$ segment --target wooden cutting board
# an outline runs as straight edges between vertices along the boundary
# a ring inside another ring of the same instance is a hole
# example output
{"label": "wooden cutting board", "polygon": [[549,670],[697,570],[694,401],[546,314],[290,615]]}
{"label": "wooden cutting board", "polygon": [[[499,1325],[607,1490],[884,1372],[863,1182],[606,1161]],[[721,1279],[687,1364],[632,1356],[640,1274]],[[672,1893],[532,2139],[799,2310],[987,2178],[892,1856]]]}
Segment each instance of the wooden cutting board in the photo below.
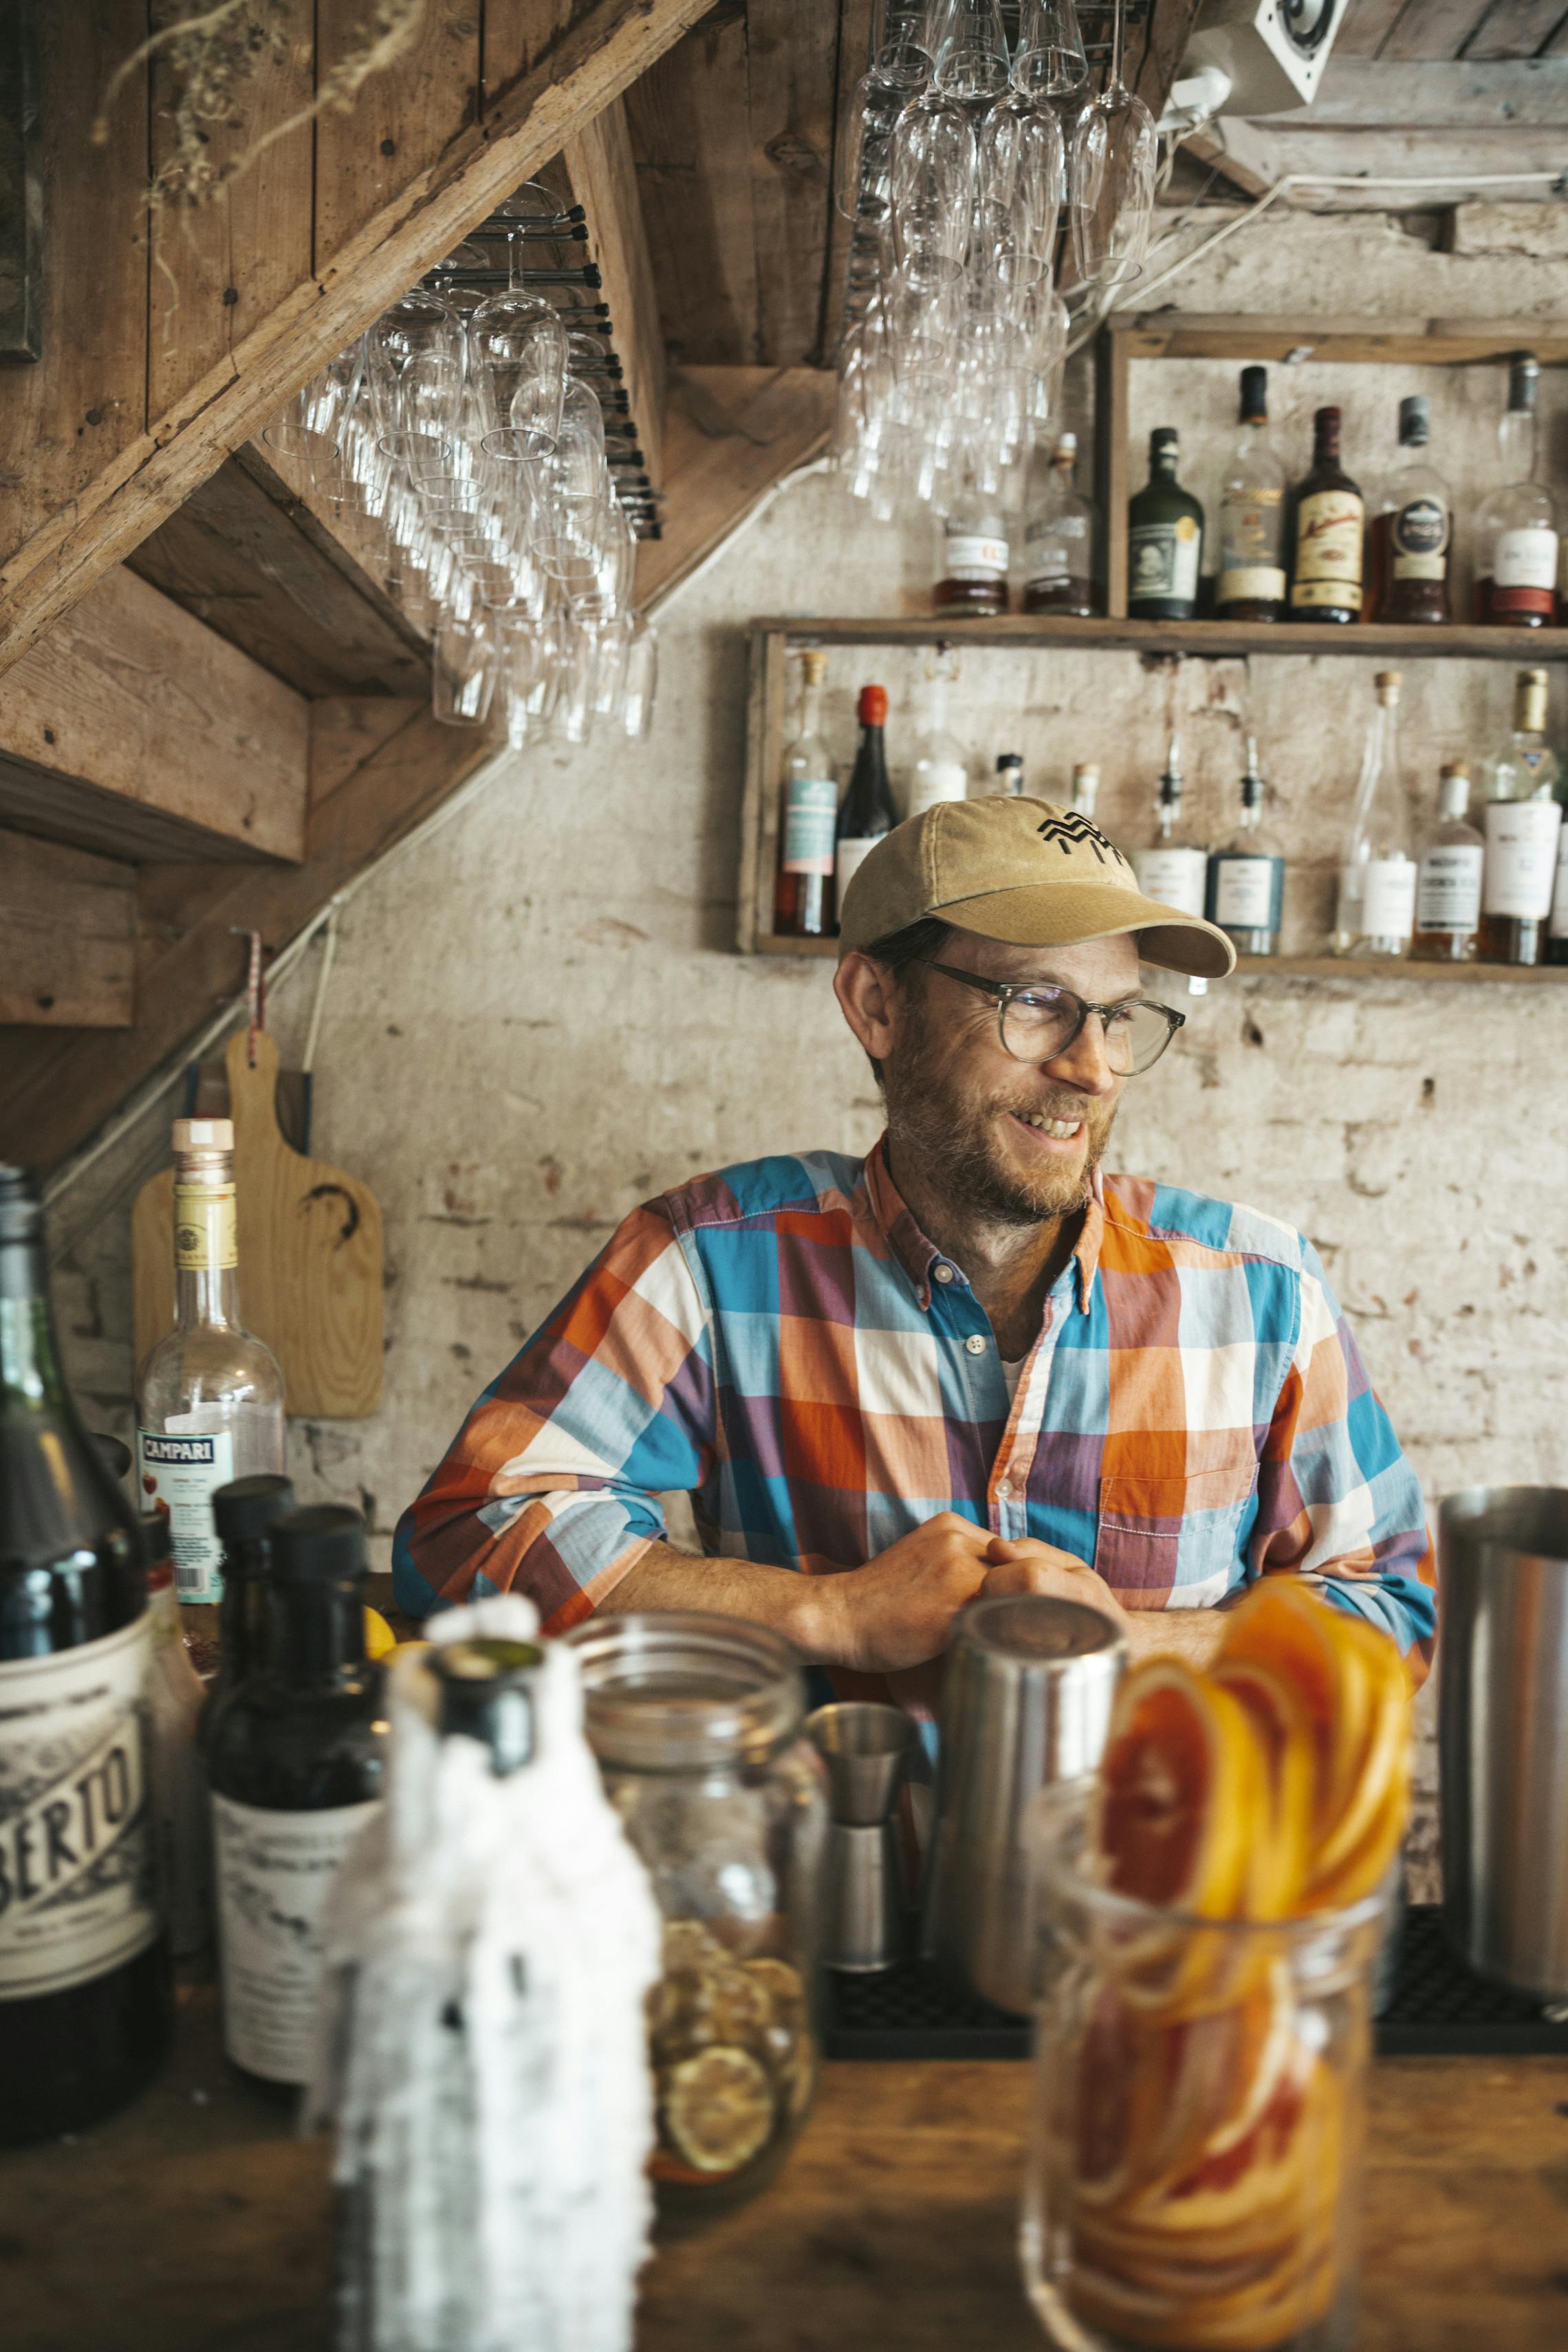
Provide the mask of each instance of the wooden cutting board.
{"label": "wooden cutting board", "polygon": [[[380,1208],[366,1184],[338,1168],[295,1152],[279,1132],[275,1106],[279,1055],[271,1036],[257,1034],[255,1066],[249,1063],[246,1033],[232,1039],[226,1055],[235,1139],[239,1297],[242,1319],[278,1356],[285,1379],[286,1411],[291,1417],[363,1418],[380,1404],[383,1371],[383,1233]],[[174,1312],[173,1169],[151,1178],[137,1195],[132,1216],[132,1267],[137,1361],[172,1327]]]}

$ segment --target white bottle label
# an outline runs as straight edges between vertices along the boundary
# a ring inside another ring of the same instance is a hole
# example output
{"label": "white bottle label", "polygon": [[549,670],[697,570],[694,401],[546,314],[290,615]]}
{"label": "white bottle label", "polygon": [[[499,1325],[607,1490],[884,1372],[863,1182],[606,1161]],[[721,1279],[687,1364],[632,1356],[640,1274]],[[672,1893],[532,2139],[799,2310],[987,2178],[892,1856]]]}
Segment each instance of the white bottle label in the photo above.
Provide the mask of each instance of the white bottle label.
{"label": "white bottle label", "polygon": [[1129,532],[1129,598],[1133,601],[1166,600],[1190,602],[1196,598],[1201,552],[1201,530],[1194,518],[1184,516],[1174,520],[1131,527]]}
{"label": "white bottle label", "polygon": [[836,879],[837,905],[841,919],[848,884],[865,858],[884,835],[842,839],[837,844],[836,861]]}
{"label": "white bottle label", "polygon": [[145,1611],[133,1623],[109,1636],[49,1656],[0,1664],[0,2000],[33,1998],[88,1982],[124,1964],[153,1941],[159,1926],[147,1785],[146,1726],[151,1628]]}
{"label": "white bottle label", "polygon": [[1460,843],[1432,845],[1422,856],[1417,887],[1415,929],[1422,932],[1468,934],[1476,929],[1479,919],[1483,856],[1481,846]]}
{"label": "white bottle label", "polygon": [[177,1597],[183,1601],[210,1603],[220,1600],[222,1547],[215,1528],[211,1507],[212,1493],[234,1478],[232,1433],[137,1430],[137,1467],[142,1510],[165,1512],[169,1517]]}
{"label": "white bottle label", "polygon": [[224,2046],[233,2062],[267,2080],[301,2084],[310,2073],[324,1948],[322,1926],[331,1885],[350,1846],[378,1809],[376,1801],[312,1811],[283,1811],[254,1808],[214,1793],[213,1801]]}
{"label": "white bottle label", "polygon": [[786,783],[784,803],[783,866],[784,872],[826,876],[834,871],[834,834],[837,806],[837,784],[833,780],[791,777]]}
{"label": "white bottle label", "polygon": [[1008,542],[1004,539],[948,530],[945,536],[946,576],[952,580],[987,583],[1005,578],[1009,559]]}
{"label": "white bottle label", "polygon": [[1227,568],[1220,575],[1215,601],[1221,605],[1240,602],[1283,603],[1286,592],[1286,576],[1282,568],[1272,566],[1248,565]]}
{"label": "white bottle label", "polygon": [[1564,824],[1560,831],[1554,889],[1549,926],[1549,936],[1554,939],[1568,939],[1568,824]]}
{"label": "white bottle label", "polygon": [[964,800],[968,795],[968,772],[961,761],[936,760],[917,761],[910,773],[907,795],[907,815],[915,816],[941,802]]}
{"label": "white bottle label", "polygon": [[1551,908],[1563,811],[1555,801],[1488,802],[1485,811],[1486,847],[1484,880],[1484,910],[1488,916],[1539,920],[1546,917]]}
{"label": "white bottle label", "polygon": [[1448,508],[1439,499],[1423,494],[1392,514],[1389,524],[1389,541],[1392,553],[1392,577],[1397,581],[1441,582],[1446,574],[1450,531]]}
{"label": "white bottle label", "polygon": [[1133,864],[1140,888],[1144,895],[1184,913],[1203,916],[1208,860],[1202,849],[1174,846],[1137,850],[1133,854]]}
{"label": "white bottle label", "polygon": [[1547,527],[1526,527],[1502,532],[1496,542],[1492,577],[1498,588],[1531,588],[1552,590],[1556,584],[1558,551],[1557,534]]}
{"label": "white bottle label", "polygon": [[1370,859],[1363,868],[1362,930],[1367,938],[1409,940],[1414,930],[1417,867],[1413,858]]}
{"label": "white bottle label", "polygon": [[1277,926],[1275,891],[1278,860],[1265,856],[1228,856],[1215,861],[1214,921],[1223,928],[1268,931]]}

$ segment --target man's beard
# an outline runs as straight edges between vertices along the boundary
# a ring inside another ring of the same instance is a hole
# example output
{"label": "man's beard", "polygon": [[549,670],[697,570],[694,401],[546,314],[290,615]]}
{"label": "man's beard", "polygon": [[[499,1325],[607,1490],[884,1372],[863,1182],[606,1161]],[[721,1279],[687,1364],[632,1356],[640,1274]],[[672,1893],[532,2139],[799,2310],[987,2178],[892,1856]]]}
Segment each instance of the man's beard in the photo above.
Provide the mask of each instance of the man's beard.
{"label": "man's beard", "polygon": [[[966,1101],[943,1087],[928,1066],[932,1057],[919,1049],[897,1068],[883,1065],[889,1133],[895,1162],[917,1162],[927,1182],[940,1190],[954,1210],[1001,1223],[1030,1226],[1075,1213],[1086,1204],[1114,1121],[1115,1108],[1068,1090],[1042,1097],[1002,1093],[981,1102]],[[1085,1130],[1085,1156],[1079,1164],[1027,1173],[1003,1159],[995,1122],[1012,1110],[1027,1117],[1081,1121]]]}

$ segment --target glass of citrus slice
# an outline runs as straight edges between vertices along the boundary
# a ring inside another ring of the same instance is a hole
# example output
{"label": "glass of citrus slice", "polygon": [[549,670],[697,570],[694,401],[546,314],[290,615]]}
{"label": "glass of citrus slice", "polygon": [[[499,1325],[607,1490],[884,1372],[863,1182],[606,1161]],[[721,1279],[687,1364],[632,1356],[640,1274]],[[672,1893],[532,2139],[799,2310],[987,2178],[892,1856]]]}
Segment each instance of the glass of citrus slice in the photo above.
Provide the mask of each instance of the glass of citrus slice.
{"label": "glass of citrus slice", "polygon": [[1200,1674],[1173,1657],[1147,1657],[1122,1680],[1100,1775],[1040,1798],[1035,1829],[1038,1948],[1037,2092],[1021,2239],[1026,2286],[1051,2342],[1066,2352],[1335,2352],[1351,2342],[1357,2263],[1355,2221],[1371,2037],[1372,1989],[1398,1871],[1408,1780],[1410,1689],[1397,1650],[1368,1620],[1284,1582],[1261,1588],[1233,1613],[1213,1669]]}

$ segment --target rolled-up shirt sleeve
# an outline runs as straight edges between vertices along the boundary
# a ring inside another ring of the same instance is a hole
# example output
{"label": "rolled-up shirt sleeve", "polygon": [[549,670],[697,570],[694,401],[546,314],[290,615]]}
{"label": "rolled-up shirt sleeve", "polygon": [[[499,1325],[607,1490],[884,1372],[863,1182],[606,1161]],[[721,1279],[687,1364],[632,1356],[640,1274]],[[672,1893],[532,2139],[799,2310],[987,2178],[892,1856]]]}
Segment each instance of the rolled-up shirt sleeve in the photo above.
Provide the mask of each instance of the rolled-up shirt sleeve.
{"label": "rolled-up shirt sleeve", "polygon": [[1289,1572],[1302,1576],[1332,1605],[1363,1616],[1395,1639],[1415,1680],[1423,1679],[1431,1661],[1437,1622],[1434,1558],[1419,1483],[1403,1454],[1316,1253],[1304,1242],[1297,1339],[1260,1454],[1258,1515],[1249,1546],[1254,1574]]}
{"label": "rolled-up shirt sleeve", "polygon": [[663,1203],[655,1202],[628,1216],[580,1281],[472,1409],[446,1456],[398,1524],[393,1548],[398,1605],[416,1616],[500,1591],[521,1591],[536,1602],[546,1631],[561,1631],[586,1616],[666,1529],[660,1495],[703,1486],[714,1461],[716,1417],[711,1307]]}

